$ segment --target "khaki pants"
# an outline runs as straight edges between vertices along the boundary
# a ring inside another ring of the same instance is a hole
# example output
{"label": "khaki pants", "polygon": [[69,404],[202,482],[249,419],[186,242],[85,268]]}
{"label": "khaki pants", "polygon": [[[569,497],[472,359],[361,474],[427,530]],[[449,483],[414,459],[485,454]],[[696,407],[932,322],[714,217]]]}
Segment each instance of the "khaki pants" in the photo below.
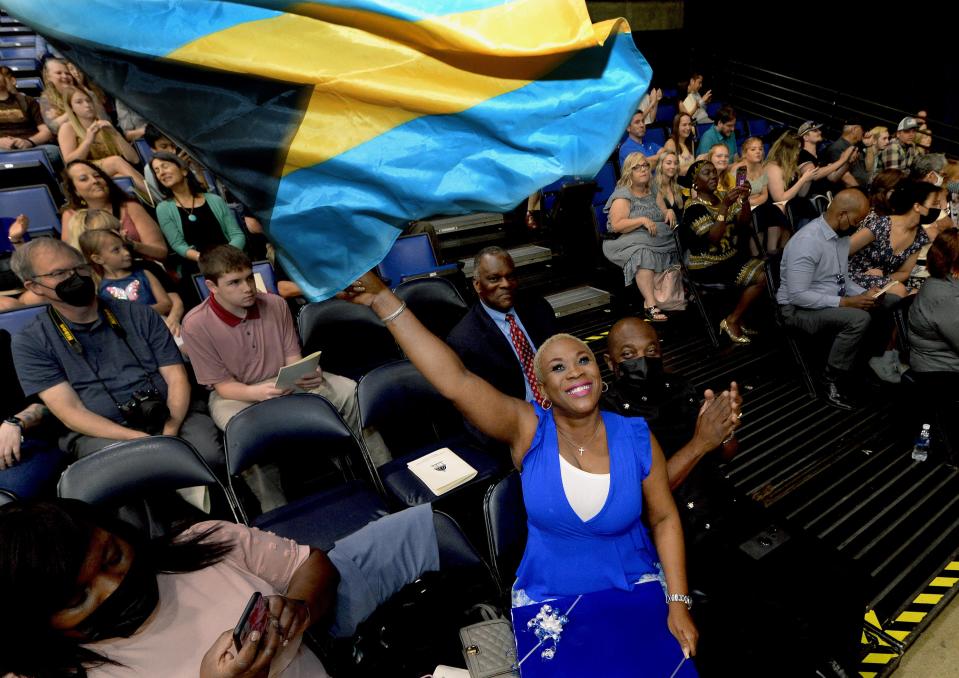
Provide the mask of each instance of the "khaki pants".
{"label": "khaki pants", "polygon": [[[322,385],[310,392],[325,397],[338,411],[352,431],[365,442],[375,465],[378,466],[390,460],[391,456],[378,432],[372,429],[361,431],[358,407],[356,396],[356,381],[324,371]],[[243,473],[243,477],[259,501],[264,512],[285,504],[286,500],[280,488],[279,471],[273,464],[264,464],[254,466]],[[247,401],[230,400],[220,396],[212,390],[209,400],[210,415],[217,427],[223,430],[231,418],[254,403]]]}

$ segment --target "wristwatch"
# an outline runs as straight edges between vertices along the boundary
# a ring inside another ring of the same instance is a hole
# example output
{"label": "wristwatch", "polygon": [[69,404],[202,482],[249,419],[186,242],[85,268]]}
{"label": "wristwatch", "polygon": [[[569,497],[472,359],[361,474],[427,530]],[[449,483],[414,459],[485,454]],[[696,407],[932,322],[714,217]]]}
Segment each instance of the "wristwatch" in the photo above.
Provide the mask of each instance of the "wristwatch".
{"label": "wristwatch", "polygon": [[12,425],[18,427],[22,431],[24,427],[24,422],[19,418],[15,416],[11,416],[3,420],[4,422]]}
{"label": "wristwatch", "polygon": [[667,594],[666,597],[667,603],[676,602],[681,602],[685,604],[690,611],[693,603],[692,599],[689,595],[679,594]]}

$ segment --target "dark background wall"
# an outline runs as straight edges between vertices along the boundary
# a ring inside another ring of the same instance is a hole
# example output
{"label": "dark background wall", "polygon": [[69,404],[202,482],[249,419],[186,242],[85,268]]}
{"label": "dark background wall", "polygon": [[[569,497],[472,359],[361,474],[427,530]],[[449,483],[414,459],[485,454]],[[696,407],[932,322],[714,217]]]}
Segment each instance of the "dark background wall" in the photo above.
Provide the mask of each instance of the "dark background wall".
{"label": "dark background wall", "polygon": [[723,100],[730,60],[740,60],[834,90],[838,96],[853,95],[910,113],[925,107],[944,134],[958,138],[959,124],[959,42],[955,38],[959,25],[959,3],[904,3],[894,6],[872,3],[812,0],[801,3],[746,3],[689,0],[684,3],[682,30],[644,31],[640,17],[631,21],[637,45],[653,66],[655,86],[673,86],[692,69],[703,71],[718,100]]}

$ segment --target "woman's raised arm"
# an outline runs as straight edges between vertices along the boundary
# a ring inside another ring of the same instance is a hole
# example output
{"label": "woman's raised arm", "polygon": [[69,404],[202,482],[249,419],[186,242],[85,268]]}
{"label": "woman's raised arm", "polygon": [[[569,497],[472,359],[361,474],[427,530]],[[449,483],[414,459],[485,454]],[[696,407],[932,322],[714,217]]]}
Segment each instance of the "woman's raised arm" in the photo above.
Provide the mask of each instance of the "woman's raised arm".
{"label": "woman's raised arm", "polygon": [[413,364],[442,395],[451,401],[464,416],[484,434],[510,445],[514,462],[518,468],[535,432],[537,419],[531,404],[504,394],[466,368],[453,350],[425,328],[410,310],[401,310],[402,303],[373,272],[368,272],[337,297],[368,307],[384,322],[398,344]]}

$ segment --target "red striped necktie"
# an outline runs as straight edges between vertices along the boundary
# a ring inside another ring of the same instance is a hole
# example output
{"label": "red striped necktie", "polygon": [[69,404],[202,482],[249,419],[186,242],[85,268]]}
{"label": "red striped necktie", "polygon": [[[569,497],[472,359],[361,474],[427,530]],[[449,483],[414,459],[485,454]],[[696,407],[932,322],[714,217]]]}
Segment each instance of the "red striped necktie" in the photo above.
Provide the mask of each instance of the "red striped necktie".
{"label": "red striped necktie", "polygon": [[520,360],[526,380],[531,388],[532,394],[535,400],[538,404],[542,404],[543,399],[540,393],[534,370],[534,353],[530,344],[526,337],[518,325],[514,316],[511,312],[505,315],[509,327],[510,337],[513,345]]}

